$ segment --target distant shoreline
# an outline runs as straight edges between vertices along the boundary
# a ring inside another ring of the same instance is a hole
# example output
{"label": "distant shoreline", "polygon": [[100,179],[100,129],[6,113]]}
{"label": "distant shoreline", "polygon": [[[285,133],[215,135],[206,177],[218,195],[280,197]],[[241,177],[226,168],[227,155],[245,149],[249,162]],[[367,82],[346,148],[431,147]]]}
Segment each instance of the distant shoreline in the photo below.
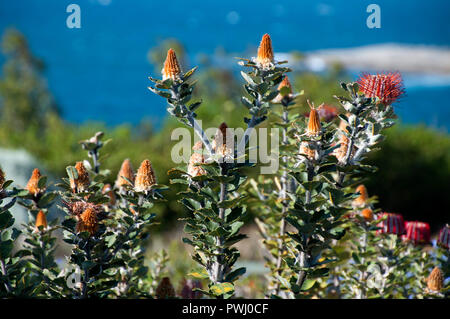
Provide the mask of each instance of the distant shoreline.
{"label": "distant shoreline", "polygon": [[363,69],[385,71],[390,70],[403,72],[426,73],[432,73],[444,75],[450,75],[450,47],[443,47],[419,45],[378,44],[359,47],[340,49],[327,49],[308,52],[305,53],[305,58],[302,62],[307,68],[319,70],[322,67],[338,62],[348,69]]}

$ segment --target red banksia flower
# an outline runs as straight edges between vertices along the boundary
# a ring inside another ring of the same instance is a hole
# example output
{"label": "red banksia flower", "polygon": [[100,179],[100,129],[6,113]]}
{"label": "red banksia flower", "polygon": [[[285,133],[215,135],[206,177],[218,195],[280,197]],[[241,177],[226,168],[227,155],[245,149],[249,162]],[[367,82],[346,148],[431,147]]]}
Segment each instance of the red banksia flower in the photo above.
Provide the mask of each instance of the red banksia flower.
{"label": "red banksia flower", "polygon": [[122,177],[124,177],[131,181],[133,184],[134,182],[134,175],[135,177],[134,171],[132,167],[132,165],[129,159],[125,159],[122,164],[116,179],[115,185],[117,188],[121,188],[126,185],[132,186],[134,186]]}
{"label": "red banksia flower", "polygon": [[438,292],[442,289],[443,285],[444,279],[443,273],[440,268],[436,267],[432,270],[432,271],[427,279],[427,288],[432,291],[434,292]]}
{"label": "red banksia flower", "polygon": [[90,184],[89,177],[89,175],[83,163],[84,162],[77,162],[75,166],[75,168],[77,172],[78,177],[75,179],[70,178],[70,183],[72,190],[76,193],[86,191]]}
{"label": "red banksia flower", "polygon": [[136,175],[134,189],[138,192],[145,192],[149,191],[152,185],[156,184],[156,178],[151,163],[148,159],[145,159],[141,164]]}
{"label": "red banksia flower", "polygon": [[380,219],[386,216],[388,217],[385,220],[380,222],[377,226],[382,228],[376,231],[377,234],[384,233],[401,235],[404,234],[405,230],[405,225],[403,217],[399,214],[389,213],[384,212],[384,213],[378,215],[378,219]]}
{"label": "red banksia flower", "polygon": [[35,168],[33,171],[31,176],[27,183],[26,189],[30,192],[29,193],[36,197],[37,196],[41,193],[45,191],[45,189],[40,189],[38,185],[39,181],[40,177],[41,179],[41,174],[39,170],[40,169]]}
{"label": "red banksia flower", "polygon": [[41,210],[40,210],[37,215],[36,217],[35,226],[38,231],[39,229],[40,228],[38,227],[43,226],[44,229],[48,227],[47,221],[45,213]]}
{"label": "red banksia flower", "polygon": [[366,205],[367,203],[368,198],[368,194],[367,190],[365,186],[361,184],[356,189],[356,193],[360,193],[359,197],[353,200],[352,205],[354,207],[362,207]]}
{"label": "red banksia flower", "polygon": [[416,221],[406,221],[405,224],[406,234],[401,237],[405,240],[410,241],[416,245],[419,244],[428,244],[430,241],[430,225],[427,223]]}
{"label": "red banksia flower", "polygon": [[403,95],[405,91],[401,74],[398,71],[393,73],[389,73],[372,75],[372,74],[365,73],[361,75],[357,82],[359,84],[359,88],[363,93],[366,97],[373,98],[378,97],[382,104],[389,105],[395,102],[399,97]]}
{"label": "red banksia flower", "polygon": [[444,248],[449,249],[450,247],[450,226],[447,224],[440,230],[439,235],[437,241],[437,245],[438,245]]}
{"label": "red banksia flower", "polygon": [[274,59],[274,55],[270,36],[268,34],[264,34],[260,43],[255,61],[260,67],[264,69],[268,69],[273,66]]}
{"label": "red banksia flower", "polygon": [[175,292],[174,288],[171,283],[169,278],[168,277],[164,277],[156,289],[156,295],[157,299],[161,299],[174,298],[175,296]]}
{"label": "red banksia flower", "polygon": [[77,225],[76,226],[76,231],[78,232],[82,232],[86,231],[90,233],[91,237],[92,236],[97,232],[99,224],[98,223],[98,218],[97,213],[94,209],[90,208],[88,208],[79,216]]}
{"label": "red banksia flower", "polygon": [[173,49],[169,49],[167,53],[167,55],[162,72],[163,78],[163,80],[169,79],[175,80],[179,79],[179,77],[181,73],[181,69],[174,50]]}
{"label": "red banksia flower", "polygon": [[320,118],[326,122],[330,122],[332,120],[337,116],[338,112],[337,108],[336,107],[324,104],[323,104],[317,108],[318,114]]}

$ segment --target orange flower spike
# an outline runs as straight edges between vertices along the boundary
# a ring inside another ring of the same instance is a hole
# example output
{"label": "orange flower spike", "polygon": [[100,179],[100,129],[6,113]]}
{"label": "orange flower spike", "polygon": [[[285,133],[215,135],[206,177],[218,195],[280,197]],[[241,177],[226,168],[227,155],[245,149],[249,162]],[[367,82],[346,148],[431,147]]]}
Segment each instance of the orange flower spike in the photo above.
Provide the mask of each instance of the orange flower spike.
{"label": "orange flower spike", "polygon": [[438,292],[442,289],[443,285],[444,279],[443,273],[440,268],[436,267],[432,270],[432,271],[427,279],[427,285],[428,289],[435,292]]}
{"label": "orange flower spike", "polygon": [[289,88],[289,92],[287,93],[291,94],[292,92],[292,86],[290,82],[288,77],[286,76],[284,76],[283,80],[281,82],[278,87],[278,91],[279,91],[283,88],[285,87]]}
{"label": "orange flower spike", "polygon": [[110,200],[109,204],[111,205],[115,205],[116,201],[116,197],[114,193],[110,184],[105,184],[103,188],[102,189],[102,193],[106,195],[110,198]]}
{"label": "orange flower spike", "polygon": [[321,130],[320,118],[318,113],[314,106],[310,105],[308,100],[308,103],[311,109],[309,116],[308,125],[306,132],[307,136],[315,136],[319,134]]}
{"label": "orange flower spike", "polygon": [[79,220],[76,226],[76,231],[78,232],[82,232],[86,231],[90,233],[91,237],[92,236],[97,232],[98,228],[98,224],[97,213],[91,208],[86,208],[83,213],[79,216]]}
{"label": "orange flower spike", "polygon": [[35,168],[33,171],[31,176],[29,180],[28,181],[26,188],[29,192],[31,194],[34,196],[36,196],[40,193],[44,191],[44,190],[39,188],[38,184],[41,177],[41,173],[40,173],[39,169]]}
{"label": "orange flower spike", "polygon": [[361,211],[361,216],[368,221],[374,220],[373,219],[373,213],[371,209],[369,208],[365,208],[365,209]]}
{"label": "orange flower spike", "polygon": [[135,191],[140,192],[144,192],[149,191],[152,185],[156,184],[156,178],[151,163],[148,159],[145,159],[141,164],[136,175],[135,184],[134,189],[135,187]]}
{"label": "orange flower spike", "polygon": [[75,166],[75,168],[77,172],[78,177],[75,179],[70,179],[70,183],[71,187],[74,192],[82,192],[86,190],[89,186],[90,184],[89,175],[83,163],[84,162],[77,162]]}
{"label": "orange flower spike", "polygon": [[163,80],[169,79],[175,80],[179,79],[179,77],[181,73],[181,69],[174,50],[173,49],[169,49],[167,53],[167,55],[162,72],[163,78]]}
{"label": "orange flower spike", "polygon": [[40,226],[43,226],[44,229],[48,227],[47,221],[45,213],[41,210],[37,213],[35,224],[36,229],[39,229]]}
{"label": "orange flower spike", "polygon": [[368,197],[368,193],[366,187],[362,184],[356,188],[356,192],[358,192],[361,194],[355,200],[354,198],[353,205],[356,206],[363,206],[367,203]]}
{"label": "orange flower spike", "polygon": [[274,54],[273,52],[271,39],[269,35],[265,34],[262,38],[258,49],[257,56],[254,60],[259,67],[265,70],[266,70],[274,66]]}
{"label": "orange flower spike", "polygon": [[126,185],[127,185],[134,186],[122,177],[124,177],[131,181],[133,183],[134,183],[135,175],[132,165],[129,159],[125,159],[122,164],[116,180],[115,184],[117,188],[121,188]]}

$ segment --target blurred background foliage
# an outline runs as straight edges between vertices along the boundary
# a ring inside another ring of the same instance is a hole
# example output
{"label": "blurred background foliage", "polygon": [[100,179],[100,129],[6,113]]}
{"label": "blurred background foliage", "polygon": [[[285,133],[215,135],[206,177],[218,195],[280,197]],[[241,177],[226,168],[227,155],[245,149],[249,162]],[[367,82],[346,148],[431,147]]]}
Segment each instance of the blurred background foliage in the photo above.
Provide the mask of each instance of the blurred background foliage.
{"label": "blurred background foliage", "polygon": [[[85,153],[78,143],[101,130],[113,141],[104,148],[101,160],[102,166],[111,170],[110,181],[112,184],[123,160],[129,157],[136,170],[142,159],[149,158],[155,169],[160,184],[168,184],[167,170],[176,166],[169,159],[171,148],[178,141],[171,141],[171,131],[182,125],[167,117],[163,118],[159,129],[155,130],[148,120],[143,119],[139,126],[123,125],[108,128],[104,123],[90,122],[79,125],[67,122],[61,117],[58,106],[47,86],[44,74],[46,65],[31,53],[26,40],[20,32],[13,29],[5,32],[2,41],[2,52],[6,59],[0,81],[0,148],[23,148],[35,156],[46,170],[53,173],[55,180],[65,175],[65,167],[85,158]],[[450,137],[445,133],[424,126],[398,125],[388,131],[387,138],[382,144],[383,152],[375,152],[367,161],[379,168],[378,172],[369,177],[366,184],[371,195],[378,195],[380,209],[403,214],[407,220],[419,219],[430,223],[434,231],[446,222],[447,209],[450,204]],[[243,91],[241,77],[232,70],[215,67],[210,56],[203,56],[196,77],[198,81],[194,98],[203,100],[203,104],[198,110],[198,118],[202,120],[204,127],[217,127],[224,121],[231,127],[245,127],[241,120],[247,111],[240,101]],[[306,112],[306,99],[313,101],[318,105],[323,102],[338,107],[333,95],[342,94],[339,84],[339,80],[350,80],[342,66],[335,65],[329,72],[322,74],[294,72],[290,77],[296,91],[304,90],[305,94],[297,100],[298,113]],[[168,48],[173,47],[186,71],[190,66],[183,44],[170,38],[148,52],[149,62],[155,67],[153,77],[159,74]],[[181,206],[175,200],[176,188],[172,188],[167,195],[169,201],[158,208],[159,230],[169,229],[183,213]],[[295,53],[298,58],[302,58],[301,53]],[[166,108],[161,101],[160,108]],[[407,102],[403,102],[403,107],[407,107]],[[217,50],[216,55],[222,54]]]}

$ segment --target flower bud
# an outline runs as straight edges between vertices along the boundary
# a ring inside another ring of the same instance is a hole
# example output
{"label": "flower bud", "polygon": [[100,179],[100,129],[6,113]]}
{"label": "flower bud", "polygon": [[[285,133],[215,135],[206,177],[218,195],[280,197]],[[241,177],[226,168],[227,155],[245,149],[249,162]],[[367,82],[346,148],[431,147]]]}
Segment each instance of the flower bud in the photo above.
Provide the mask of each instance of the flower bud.
{"label": "flower bud", "polygon": [[129,159],[125,159],[122,164],[116,180],[115,185],[117,188],[121,189],[126,185],[128,185],[132,187],[133,185],[125,179],[123,177],[127,178],[127,179],[133,183],[134,183],[135,174],[131,163]]}
{"label": "flower bud", "polygon": [[37,215],[36,217],[35,226],[38,231],[39,229],[40,228],[38,227],[43,226],[44,229],[48,227],[47,221],[45,213],[41,210],[40,210]]}
{"label": "flower bud", "polygon": [[169,79],[169,78],[175,81],[179,79],[181,73],[181,69],[174,50],[173,49],[169,49],[167,53],[167,55],[162,72],[163,78],[163,80]]}
{"label": "flower bud", "polygon": [[33,171],[31,176],[27,183],[26,189],[28,190],[30,194],[31,194],[35,197],[37,197],[37,196],[45,191],[45,189],[43,189],[39,188],[39,181],[41,177],[41,173],[40,173],[39,169],[35,168]]}
{"label": "flower bud", "polygon": [[373,220],[373,212],[370,208],[366,208],[361,211],[361,215],[366,221],[370,221]]}
{"label": "flower bud", "polygon": [[432,291],[434,292],[438,292],[442,289],[444,281],[444,278],[443,273],[440,268],[436,267],[432,270],[432,271],[427,279],[427,288]]}
{"label": "flower bud", "polygon": [[264,34],[261,41],[258,49],[257,56],[255,60],[257,64],[258,65],[263,69],[268,69],[272,67],[273,66],[274,58],[274,54],[273,52],[271,39],[269,35],[268,34]]}
{"label": "flower bud", "polygon": [[316,109],[312,108],[309,114],[308,127],[307,125],[306,135],[311,136],[315,136],[319,135],[321,131],[321,127],[319,115]]}
{"label": "flower bud", "polygon": [[156,184],[156,177],[150,161],[146,158],[141,164],[136,175],[134,190],[138,192],[146,192],[150,190],[152,185]]}
{"label": "flower bud", "polygon": [[362,184],[356,188],[356,192],[361,194],[357,197],[357,198],[353,200],[352,205],[354,207],[362,207],[366,205],[367,203],[368,197],[368,193],[366,187]]}

